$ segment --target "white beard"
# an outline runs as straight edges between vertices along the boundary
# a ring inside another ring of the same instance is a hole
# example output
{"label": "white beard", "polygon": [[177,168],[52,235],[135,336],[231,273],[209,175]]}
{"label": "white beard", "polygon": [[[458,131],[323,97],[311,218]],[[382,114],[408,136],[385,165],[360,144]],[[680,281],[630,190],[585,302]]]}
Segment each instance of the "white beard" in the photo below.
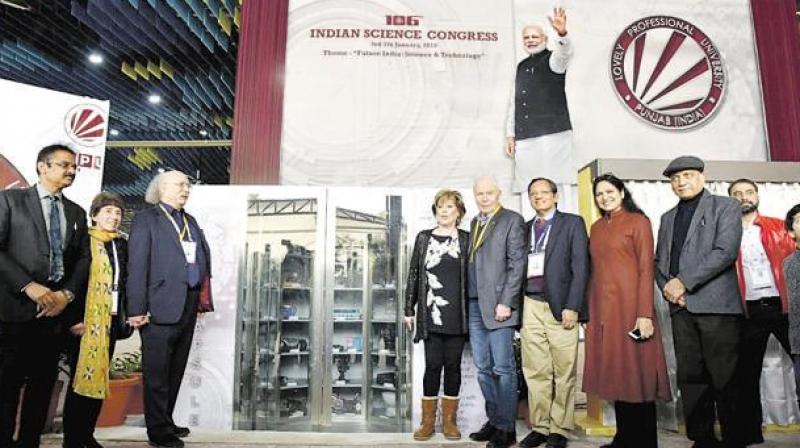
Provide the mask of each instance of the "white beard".
{"label": "white beard", "polygon": [[530,55],[534,55],[540,53],[546,49],[547,43],[546,41],[545,41],[535,47],[531,49],[532,48],[525,47],[525,49]]}

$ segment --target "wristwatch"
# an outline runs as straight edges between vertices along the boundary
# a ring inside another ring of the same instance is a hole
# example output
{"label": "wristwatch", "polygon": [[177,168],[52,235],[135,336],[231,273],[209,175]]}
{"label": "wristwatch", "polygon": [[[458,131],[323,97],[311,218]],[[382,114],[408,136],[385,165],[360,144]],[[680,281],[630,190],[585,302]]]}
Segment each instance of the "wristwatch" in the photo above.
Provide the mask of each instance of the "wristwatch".
{"label": "wristwatch", "polygon": [[63,289],[62,292],[65,296],[67,301],[67,303],[71,303],[74,299],[75,297],[74,293],[69,290],[65,289]]}

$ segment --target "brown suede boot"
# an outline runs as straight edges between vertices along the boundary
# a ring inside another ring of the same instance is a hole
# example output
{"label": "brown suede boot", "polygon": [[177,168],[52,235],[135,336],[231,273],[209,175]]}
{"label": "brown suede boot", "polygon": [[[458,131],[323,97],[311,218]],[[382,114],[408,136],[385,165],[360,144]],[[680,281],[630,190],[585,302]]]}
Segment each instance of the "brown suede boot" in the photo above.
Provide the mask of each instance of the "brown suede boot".
{"label": "brown suede boot", "polygon": [[422,397],[422,410],[421,425],[414,433],[414,439],[420,441],[428,440],[433,436],[435,428],[435,424],[438,401],[438,397]]}
{"label": "brown suede boot", "polygon": [[459,402],[459,397],[454,397],[444,396],[442,399],[442,415],[443,433],[446,438],[452,440],[457,440],[461,439],[461,434],[457,425],[457,414]]}

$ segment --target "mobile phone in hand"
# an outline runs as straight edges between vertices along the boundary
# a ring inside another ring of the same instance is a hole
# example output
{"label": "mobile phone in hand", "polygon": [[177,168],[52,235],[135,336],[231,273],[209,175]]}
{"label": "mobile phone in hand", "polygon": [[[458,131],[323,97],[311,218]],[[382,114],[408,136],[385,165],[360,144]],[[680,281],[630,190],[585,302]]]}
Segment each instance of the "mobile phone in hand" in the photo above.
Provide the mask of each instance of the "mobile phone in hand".
{"label": "mobile phone in hand", "polygon": [[638,342],[643,340],[640,330],[637,328],[632,330],[627,334],[632,338],[632,339]]}

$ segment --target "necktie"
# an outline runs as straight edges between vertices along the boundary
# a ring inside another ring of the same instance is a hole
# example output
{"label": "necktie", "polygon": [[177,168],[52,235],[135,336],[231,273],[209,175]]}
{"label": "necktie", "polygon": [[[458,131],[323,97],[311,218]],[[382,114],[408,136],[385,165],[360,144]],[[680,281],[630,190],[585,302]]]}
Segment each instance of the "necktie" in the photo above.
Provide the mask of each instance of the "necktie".
{"label": "necktie", "polygon": [[544,243],[544,232],[546,231],[547,221],[542,218],[537,218],[534,222],[534,230],[535,244],[534,251],[542,251]]}
{"label": "necktie", "polygon": [[64,277],[63,254],[63,244],[61,228],[61,216],[58,205],[59,198],[53,195],[48,197],[50,200],[49,221],[50,225],[49,233],[50,251],[50,261],[49,280],[53,282],[58,282]]}

